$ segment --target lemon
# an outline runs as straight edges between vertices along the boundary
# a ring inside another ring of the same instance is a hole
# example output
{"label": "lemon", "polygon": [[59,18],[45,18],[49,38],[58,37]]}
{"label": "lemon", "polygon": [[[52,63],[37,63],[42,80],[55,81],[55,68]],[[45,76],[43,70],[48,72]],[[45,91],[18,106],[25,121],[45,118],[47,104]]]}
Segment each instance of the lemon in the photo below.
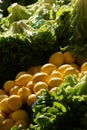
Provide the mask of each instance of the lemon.
{"label": "lemon", "polygon": [[47,83],[49,79],[49,75],[47,73],[43,72],[40,72],[36,73],[33,77],[33,82],[34,84],[40,81],[45,82]]}
{"label": "lemon", "polygon": [[33,92],[33,85],[34,87],[33,81],[29,81],[26,85],[26,87],[30,89],[31,91],[32,94]]}
{"label": "lemon", "polygon": [[50,78],[48,84],[48,85],[50,89],[54,87],[58,87],[62,82],[63,81],[62,78],[54,77],[52,78]]}
{"label": "lemon", "polygon": [[63,74],[63,78],[67,75],[76,75],[78,78],[79,74],[79,71],[76,69],[72,67],[70,67],[66,69]]}
{"label": "lemon", "polygon": [[63,53],[64,57],[64,63],[72,63],[76,61],[76,59],[73,55],[72,57],[72,54],[68,51]]}
{"label": "lemon", "polygon": [[8,95],[4,94],[5,95],[0,95],[0,101],[4,99],[10,97]]}
{"label": "lemon", "polygon": [[81,66],[81,73],[83,71],[87,71],[87,62],[84,62]]}
{"label": "lemon", "polygon": [[56,70],[52,71],[52,73],[50,74],[50,78],[54,77],[58,77],[61,78],[62,76],[61,72],[60,72]]}
{"label": "lemon", "polygon": [[65,70],[66,69],[72,66],[68,64],[64,64],[62,65],[57,69],[62,75]]}
{"label": "lemon", "polygon": [[49,92],[49,93],[53,94],[51,93],[57,93],[58,89],[58,87],[54,87],[50,89]]}
{"label": "lemon", "polygon": [[34,93],[37,93],[40,89],[44,89],[48,90],[48,85],[44,82],[40,82],[42,81],[38,82],[34,85],[34,91],[33,89]]}
{"label": "lemon", "polygon": [[36,100],[36,95],[34,94],[30,94],[32,95],[28,96],[27,101],[28,106],[31,106]]}
{"label": "lemon", "polygon": [[52,54],[49,59],[49,63],[51,63],[55,65],[57,67],[61,66],[64,62],[64,55],[60,52],[56,52]]}
{"label": "lemon", "polygon": [[32,75],[30,74],[24,74],[20,75],[17,79],[15,79],[16,84],[20,86],[25,86],[28,82],[32,80]]}
{"label": "lemon", "polygon": [[81,78],[81,79],[85,76],[87,75],[87,71],[83,71],[79,73],[79,78]]}
{"label": "lemon", "polygon": [[28,88],[24,86],[20,88],[17,93],[21,98],[25,104],[25,101],[26,103],[27,97],[31,94],[31,90]]}
{"label": "lemon", "polygon": [[45,64],[42,66],[40,71],[43,72],[47,73],[49,75],[53,70],[57,70],[56,66],[55,65],[51,63],[46,63],[48,64]]}
{"label": "lemon", "polygon": [[17,95],[17,92],[20,87],[17,85],[15,86],[14,87],[10,89],[9,95]]}
{"label": "lemon", "polygon": [[21,108],[23,104],[21,97],[18,95],[13,95],[9,96],[7,104],[8,107],[13,111],[17,110]]}
{"label": "lemon", "polygon": [[41,89],[36,93],[36,97],[37,97],[42,95],[45,90],[46,92],[46,89]]}
{"label": "lemon", "polygon": [[3,86],[4,90],[8,95],[9,93],[11,88],[12,88],[16,85],[15,81],[11,80],[9,80],[5,82]]}
{"label": "lemon", "polygon": [[7,114],[11,112],[11,109],[8,107],[7,103],[8,105],[8,98],[6,98],[0,101],[0,111],[1,111]]}
{"label": "lemon", "polygon": [[20,71],[20,73],[19,71],[15,77],[15,79],[16,79],[22,75],[24,74],[28,74],[27,73],[26,71]]}
{"label": "lemon", "polygon": [[18,109],[20,110],[17,110],[9,114],[9,118],[14,120],[15,122],[20,120],[24,120],[28,122],[29,121],[29,117],[28,113],[24,110],[22,109]]}

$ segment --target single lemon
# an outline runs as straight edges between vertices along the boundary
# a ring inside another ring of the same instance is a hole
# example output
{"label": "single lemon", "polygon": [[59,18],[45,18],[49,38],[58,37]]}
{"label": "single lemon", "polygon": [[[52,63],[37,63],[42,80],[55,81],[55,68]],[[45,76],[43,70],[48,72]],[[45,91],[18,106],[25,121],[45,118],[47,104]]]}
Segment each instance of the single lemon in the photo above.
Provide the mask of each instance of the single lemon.
{"label": "single lemon", "polygon": [[53,70],[57,70],[56,66],[55,65],[51,63],[46,63],[48,64],[45,64],[42,66],[40,71],[43,72],[47,73],[49,76],[50,74]]}
{"label": "single lemon", "polygon": [[40,82],[42,81],[38,82],[35,84],[33,89],[35,90],[33,90],[35,94],[36,93],[41,89],[45,89],[48,90],[48,85],[44,82]]}
{"label": "single lemon", "polygon": [[48,84],[48,85],[50,89],[54,87],[58,87],[62,82],[63,81],[62,78],[54,77],[52,78],[50,78]]}
{"label": "single lemon", "polygon": [[34,94],[30,94],[32,95],[28,96],[27,101],[28,106],[34,105],[33,104],[36,100],[36,95]]}
{"label": "single lemon", "polygon": [[55,65],[57,67],[61,66],[64,62],[64,55],[60,52],[56,52],[52,54],[49,58],[49,63],[51,63]]}
{"label": "single lemon", "polygon": [[20,86],[25,86],[28,82],[32,80],[32,75],[30,74],[24,74],[20,75],[17,79],[15,79],[16,84]]}
{"label": "single lemon", "polygon": [[64,63],[72,63],[76,61],[76,58],[70,53],[72,52],[67,51],[63,53],[64,57]]}
{"label": "single lemon", "polygon": [[18,90],[17,94],[20,96],[24,104],[25,103],[26,103],[27,98],[30,94],[31,96],[31,90],[28,88],[24,86],[19,89]]}
{"label": "single lemon", "polygon": [[13,111],[17,110],[21,108],[23,104],[21,97],[18,95],[13,95],[9,96],[7,104],[8,107]]}
{"label": "single lemon", "polygon": [[80,69],[81,67],[81,73],[83,71],[87,71],[87,62],[85,62],[81,65]]}
{"label": "single lemon", "polygon": [[33,77],[33,82],[34,84],[40,81],[45,82],[47,83],[49,79],[49,75],[47,73],[43,72],[40,72],[36,73]]}
{"label": "single lemon", "polygon": [[22,120],[29,121],[29,117],[28,113],[24,110],[23,109],[19,109],[9,114],[9,118],[14,120],[15,122],[19,120]]}
{"label": "single lemon", "polygon": [[8,95],[9,93],[11,88],[13,88],[16,84],[14,80],[9,80],[5,82],[3,86],[4,90]]}
{"label": "single lemon", "polygon": [[63,78],[65,78],[66,75],[77,75],[75,76],[79,77],[79,71],[76,69],[72,67],[70,67],[66,69],[63,74]]}

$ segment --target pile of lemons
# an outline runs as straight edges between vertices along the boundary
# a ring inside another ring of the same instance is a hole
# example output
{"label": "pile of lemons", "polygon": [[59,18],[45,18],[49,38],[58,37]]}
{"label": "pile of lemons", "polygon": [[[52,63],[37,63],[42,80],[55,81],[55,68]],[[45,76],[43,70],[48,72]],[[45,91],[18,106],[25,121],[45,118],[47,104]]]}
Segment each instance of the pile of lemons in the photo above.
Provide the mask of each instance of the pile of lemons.
{"label": "pile of lemons", "polygon": [[16,125],[17,126],[21,124],[22,125],[24,129],[28,128],[29,123],[30,119],[29,115],[26,110],[23,109],[23,105],[28,104],[26,105],[30,107],[36,100],[37,98],[37,96],[41,95],[44,90],[48,90],[50,92],[56,91],[57,87],[62,83],[66,75],[73,74],[77,76],[77,77],[81,77],[84,76],[85,73],[87,73],[87,62],[84,63],[80,66],[79,67],[76,63],[76,57],[73,57],[70,52],[66,51],[68,52],[63,53],[59,52],[56,52],[50,56],[48,63],[45,64],[41,66],[37,66],[31,67],[26,71],[22,71],[18,73],[16,75],[14,80],[9,80],[4,83],[3,88],[4,89],[0,89],[0,130],[10,130],[12,126]]}

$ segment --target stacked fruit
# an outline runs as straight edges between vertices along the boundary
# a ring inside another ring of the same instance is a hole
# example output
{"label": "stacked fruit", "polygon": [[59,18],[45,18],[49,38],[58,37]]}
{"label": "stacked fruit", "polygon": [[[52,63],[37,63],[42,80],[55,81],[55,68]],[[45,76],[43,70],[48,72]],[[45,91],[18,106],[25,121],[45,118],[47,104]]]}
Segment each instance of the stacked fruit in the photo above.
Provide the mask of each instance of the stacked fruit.
{"label": "stacked fruit", "polygon": [[28,128],[29,123],[30,119],[29,113],[25,110],[23,106],[27,105],[29,107],[33,106],[32,105],[36,100],[39,95],[41,95],[44,90],[46,90],[50,92],[56,91],[57,87],[62,83],[65,77],[65,76],[70,74],[73,75],[73,74],[80,78],[85,74],[87,73],[87,62],[84,63],[80,66],[79,67],[76,63],[76,58],[72,56],[70,52],[60,53],[62,52],[56,52],[50,56],[49,60],[50,61],[42,66],[40,66],[30,67],[26,72],[24,71],[19,72],[16,76],[14,80],[9,80],[4,83],[3,88],[4,89],[0,89],[0,130],[10,130],[12,126],[16,125],[17,126],[21,124],[22,125],[24,129]]}

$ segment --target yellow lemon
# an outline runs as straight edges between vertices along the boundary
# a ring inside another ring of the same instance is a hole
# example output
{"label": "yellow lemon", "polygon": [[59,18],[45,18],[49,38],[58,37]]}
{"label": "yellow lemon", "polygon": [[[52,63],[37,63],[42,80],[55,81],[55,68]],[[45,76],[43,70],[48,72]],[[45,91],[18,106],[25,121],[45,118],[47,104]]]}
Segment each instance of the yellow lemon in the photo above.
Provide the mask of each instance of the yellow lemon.
{"label": "yellow lemon", "polygon": [[42,95],[45,90],[46,92],[46,89],[41,89],[36,93],[36,97],[37,97]]}
{"label": "yellow lemon", "polygon": [[29,81],[26,85],[26,87],[30,89],[31,91],[32,94],[33,92],[33,85],[34,87],[33,81]]}
{"label": "yellow lemon", "polygon": [[5,95],[0,95],[0,101],[4,99],[10,97],[8,95],[4,94]]}
{"label": "yellow lemon", "polygon": [[51,88],[49,91],[49,93],[53,94],[51,93],[57,93],[58,89],[58,87],[53,87],[55,88]]}
{"label": "yellow lemon", "polygon": [[29,121],[29,117],[28,113],[24,110],[23,109],[19,109],[9,114],[9,118],[14,120],[15,122],[19,120],[22,120]]}
{"label": "yellow lemon", "polygon": [[58,69],[58,70],[62,75],[65,70],[66,69],[72,66],[68,64],[65,64],[61,65]]}
{"label": "yellow lemon", "polygon": [[53,70],[57,70],[56,66],[55,65],[51,63],[46,63],[48,64],[45,64],[42,66],[40,71],[43,72],[47,73],[49,75]]}
{"label": "yellow lemon", "polygon": [[0,101],[0,111],[2,111],[7,114],[11,112],[11,110],[8,106],[7,103],[8,105],[8,98],[6,98]]}
{"label": "yellow lemon", "polygon": [[84,62],[81,66],[81,73],[83,71],[87,71],[87,62]]}
{"label": "yellow lemon", "polygon": [[31,106],[36,100],[36,95],[34,94],[30,94],[32,95],[28,96],[27,101],[28,106]]}
{"label": "yellow lemon", "polygon": [[51,63],[55,65],[57,67],[61,66],[64,62],[64,55],[60,52],[56,52],[52,54],[49,59],[49,63]]}
{"label": "yellow lemon", "polygon": [[8,95],[9,93],[11,88],[12,88],[16,85],[15,81],[11,80],[9,80],[5,82],[3,86],[4,90]]}
{"label": "yellow lemon", "polygon": [[54,77],[52,78],[50,78],[48,84],[48,85],[50,89],[54,87],[58,87],[62,82],[63,81],[62,78]]}
{"label": "yellow lemon", "polygon": [[42,81],[38,82],[34,85],[34,91],[33,89],[34,93],[37,93],[40,89],[44,89],[48,90],[48,85],[44,82],[40,82]]}
{"label": "yellow lemon", "polygon": [[47,83],[49,79],[49,75],[47,73],[41,72],[36,73],[33,77],[33,82],[34,84],[40,81],[45,82]]}
{"label": "yellow lemon", "polygon": [[26,103],[27,97],[31,94],[31,90],[28,88],[24,86],[20,88],[17,93],[21,98],[25,104],[25,101]]}
{"label": "yellow lemon", "polygon": [[32,80],[32,75],[30,74],[23,74],[16,79],[15,80],[16,84],[20,86],[25,86],[28,82]]}
{"label": "yellow lemon", "polygon": [[17,110],[21,108],[23,104],[21,97],[18,95],[11,95],[8,99],[7,106],[13,111]]}
{"label": "yellow lemon", "polygon": [[67,75],[76,75],[78,78],[79,74],[79,71],[76,69],[72,67],[70,67],[66,69],[63,74],[63,78]]}
{"label": "yellow lemon", "polygon": [[28,74],[27,73],[26,71],[21,71],[19,72],[18,72],[15,78],[16,79],[22,75],[24,74]]}
{"label": "yellow lemon", "polygon": [[14,87],[10,89],[9,95],[17,95],[17,92],[20,87],[17,85],[15,86]]}
{"label": "yellow lemon", "polygon": [[87,71],[83,71],[79,73],[79,78],[81,78],[81,79],[85,76],[87,75]]}
{"label": "yellow lemon", "polygon": [[60,72],[56,70],[52,71],[52,73],[50,74],[50,78],[54,77],[58,77],[61,78],[62,76],[61,72]]}
{"label": "yellow lemon", "polygon": [[67,51],[63,53],[64,57],[64,63],[71,63],[75,62],[76,58],[70,53],[72,52]]}

